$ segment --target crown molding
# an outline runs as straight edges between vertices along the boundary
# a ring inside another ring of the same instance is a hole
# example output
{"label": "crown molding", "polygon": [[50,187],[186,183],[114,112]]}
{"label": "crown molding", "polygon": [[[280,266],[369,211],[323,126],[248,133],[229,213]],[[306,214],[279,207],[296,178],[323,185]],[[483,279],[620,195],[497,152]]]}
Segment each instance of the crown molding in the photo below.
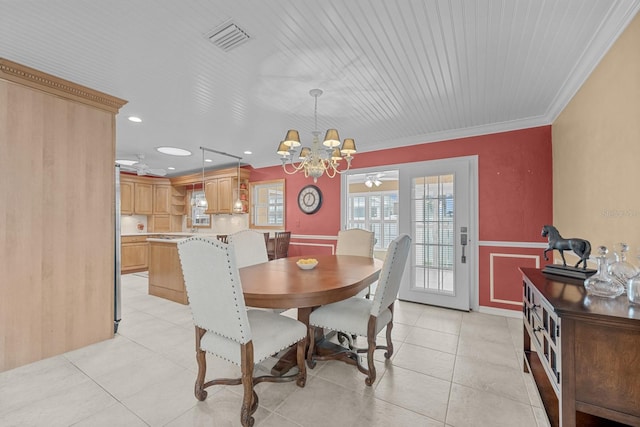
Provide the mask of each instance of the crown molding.
{"label": "crown molding", "polygon": [[127,103],[127,101],[71,82],[34,69],[11,61],[4,58],[0,58],[0,79],[9,81],[23,85],[68,99],[72,100],[116,114],[118,113],[119,109]]}

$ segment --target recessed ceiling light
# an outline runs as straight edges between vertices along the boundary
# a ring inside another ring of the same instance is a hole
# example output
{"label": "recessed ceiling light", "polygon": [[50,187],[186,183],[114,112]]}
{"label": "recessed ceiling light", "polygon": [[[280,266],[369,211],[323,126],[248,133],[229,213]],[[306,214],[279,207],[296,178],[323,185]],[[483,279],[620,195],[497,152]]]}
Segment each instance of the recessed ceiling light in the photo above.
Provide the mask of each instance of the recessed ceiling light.
{"label": "recessed ceiling light", "polygon": [[192,153],[189,151],[184,149],[172,147],[160,147],[156,148],[156,150],[162,153],[175,156],[190,156]]}
{"label": "recessed ceiling light", "polygon": [[115,161],[117,164],[129,166],[139,162],[136,160],[117,160]]}
{"label": "recessed ceiling light", "polygon": [[166,169],[171,170],[175,170],[175,167],[169,167]]}
{"label": "recessed ceiling light", "polygon": [[252,151],[247,151],[249,150],[245,151],[244,150],[244,154],[250,155],[251,153],[252,155]]}
{"label": "recessed ceiling light", "polygon": [[138,123],[142,122],[142,119],[136,116],[130,116],[129,115],[128,120],[132,122]]}
{"label": "recessed ceiling light", "polygon": [[205,162],[213,162],[213,160],[211,159],[205,159]]}

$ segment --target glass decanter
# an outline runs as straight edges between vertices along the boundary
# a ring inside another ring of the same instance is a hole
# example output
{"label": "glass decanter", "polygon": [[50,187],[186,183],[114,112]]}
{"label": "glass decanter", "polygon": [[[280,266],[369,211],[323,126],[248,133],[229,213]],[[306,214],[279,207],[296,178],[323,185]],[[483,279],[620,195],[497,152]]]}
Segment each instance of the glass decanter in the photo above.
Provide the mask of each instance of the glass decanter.
{"label": "glass decanter", "polygon": [[629,249],[627,243],[618,243],[618,251],[615,252],[615,261],[608,266],[608,271],[613,280],[620,284],[623,288],[623,294],[629,280],[640,272],[635,266],[626,261],[626,255]]}
{"label": "glass decanter", "polygon": [[627,297],[630,303],[636,305],[640,306],[640,274],[628,279],[626,293],[627,291]]}
{"label": "glass decanter", "polygon": [[609,274],[607,268],[606,255],[608,251],[605,246],[601,246],[598,248],[597,267],[597,272],[585,280],[584,285],[587,292],[590,295],[602,297],[614,298],[624,293],[625,287],[613,279]]}

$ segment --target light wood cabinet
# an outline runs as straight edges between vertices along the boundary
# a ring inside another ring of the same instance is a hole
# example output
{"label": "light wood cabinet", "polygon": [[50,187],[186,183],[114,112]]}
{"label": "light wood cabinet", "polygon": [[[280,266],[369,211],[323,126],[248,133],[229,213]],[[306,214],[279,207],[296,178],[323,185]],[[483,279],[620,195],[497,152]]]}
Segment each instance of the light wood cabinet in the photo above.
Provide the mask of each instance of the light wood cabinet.
{"label": "light wood cabinet", "polygon": [[0,372],[112,338],[114,333],[115,197],[115,116],[125,101],[25,66],[0,58],[0,184],[2,229],[0,243],[0,270],[2,274],[0,289]]}
{"label": "light wood cabinet", "polygon": [[149,288],[148,289],[149,294],[164,298],[183,304],[188,304],[187,296],[176,244],[175,242],[150,242]]}
{"label": "light wood cabinet", "polygon": [[231,177],[226,177],[218,179],[218,213],[224,213],[228,214],[232,213],[233,200],[232,183],[233,181]]}
{"label": "light wood cabinet", "polygon": [[171,215],[177,216],[186,215],[186,191],[185,187],[171,187]]}
{"label": "light wood cabinet", "polygon": [[[136,214],[141,215],[147,215],[149,232],[159,232],[182,231],[182,211],[174,210],[173,205],[180,202],[180,197],[173,197],[173,189],[168,179],[160,178],[139,176],[128,174],[121,174],[120,184],[121,196],[121,214],[126,215]],[[184,205],[184,196],[182,198],[181,204]]]}
{"label": "light wood cabinet", "polygon": [[[234,168],[229,169],[219,170],[205,172],[204,185],[204,191],[208,206],[206,214],[229,214],[233,213],[233,205],[238,195],[237,187],[238,185],[238,170]],[[174,187],[183,189],[187,186],[202,183],[202,174],[193,174],[191,175],[171,178],[171,183]],[[244,194],[243,205],[246,205],[243,212],[248,212],[248,183],[251,171],[240,168],[240,182],[241,186],[240,195]]]}
{"label": "light wood cabinet", "polygon": [[130,215],[134,213],[134,183],[132,182],[125,181],[120,183],[121,210],[121,214]]}
{"label": "light wood cabinet", "polygon": [[229,214],[233,213],[234,193],[233,185],[235,181],[233,177],[223,177],[205,181],[205,196],[207,199],[208,207],[206,213],[211,214]]}
{"label": "light wood cabinet", "polygon": [[172,212],[170,210],[171,196],[171,185],[154,185],[153,188],[154,193],[153,198],[153,215],[162,214],[168,215]]}
{"label": "light wood cabinet", "polygon": [[212,179],[205,182],[204,190],[207,201],[207,207],[206,214],[213,214],[218,213],[218,199],[219,201],[218,192],[218,179]]}
{"label": "light wood cabinet", "polygon": [[149,217],[149,231],[155,233],[161,233],[173,231],[182,231],[180,230],[171,230],[171,224],[170,215],[153,215]]}
{"label": "light wood cabinet", "polygon": [[135,191],[134,206],[134,213],[142,215],[149,215],[153,214],[153,185],[146,183],[135,183],[134,186]]}
{"label": "light wood cabinet", "polygon": [[146,240],[148,236],[122,236],[121,253],[121,273],[130,273],[148,270],[149,249],[149,245]]}

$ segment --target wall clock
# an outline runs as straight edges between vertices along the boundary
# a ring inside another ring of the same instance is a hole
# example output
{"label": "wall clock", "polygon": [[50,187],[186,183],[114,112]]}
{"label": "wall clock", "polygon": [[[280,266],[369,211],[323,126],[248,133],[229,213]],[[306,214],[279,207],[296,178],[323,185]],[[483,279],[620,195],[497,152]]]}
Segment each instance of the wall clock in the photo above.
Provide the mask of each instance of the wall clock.
{"label": "wall clock", "polygon": [[298,203],[300,210],[306,214],[313,214],[319,210],[322,204],[322,194],[320,190],[317,186],[313,185],[307,185],[301,189],[298,195]]}

